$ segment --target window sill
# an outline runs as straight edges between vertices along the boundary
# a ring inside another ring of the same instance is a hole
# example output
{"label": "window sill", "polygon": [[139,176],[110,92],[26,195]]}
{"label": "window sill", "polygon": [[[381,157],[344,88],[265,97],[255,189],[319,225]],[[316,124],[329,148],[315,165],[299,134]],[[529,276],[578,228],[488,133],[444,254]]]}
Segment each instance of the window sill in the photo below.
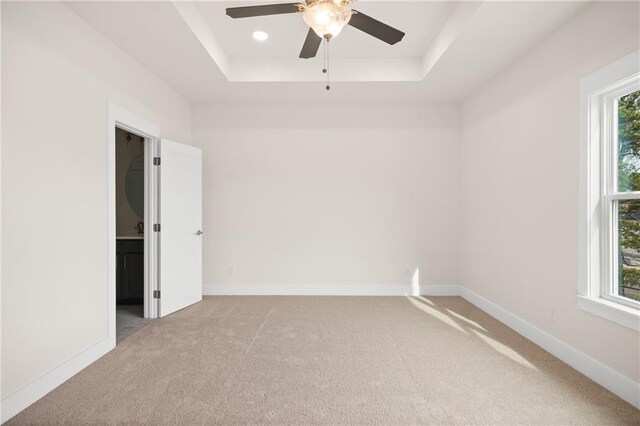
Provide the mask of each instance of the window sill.
{"label": "window sill", "polygon": [[630,307],[623,306],[617,303],[600,298],[591,298],[580,295],[578,295],[578,305],[580,309],[607,319],[636,331],[640,331],[640,311]]}

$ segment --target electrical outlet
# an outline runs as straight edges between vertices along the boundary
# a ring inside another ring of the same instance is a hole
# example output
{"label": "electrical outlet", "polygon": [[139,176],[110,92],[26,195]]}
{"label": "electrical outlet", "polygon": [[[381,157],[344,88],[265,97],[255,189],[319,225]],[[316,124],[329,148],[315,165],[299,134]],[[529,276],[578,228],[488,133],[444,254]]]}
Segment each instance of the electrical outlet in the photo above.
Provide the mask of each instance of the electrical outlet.
{"label": "electrical outlet", "polygon": [[227,272],[228,276],[233,276],[235,271],[234,272],[234,267],[232,266],[228,266],[227,268]]}
{"label": "electrical outlet", "polygon": [[559,322],[558,321],[556,311],[555,309],[552,309],[550,315],[550,320],[555,323]]}

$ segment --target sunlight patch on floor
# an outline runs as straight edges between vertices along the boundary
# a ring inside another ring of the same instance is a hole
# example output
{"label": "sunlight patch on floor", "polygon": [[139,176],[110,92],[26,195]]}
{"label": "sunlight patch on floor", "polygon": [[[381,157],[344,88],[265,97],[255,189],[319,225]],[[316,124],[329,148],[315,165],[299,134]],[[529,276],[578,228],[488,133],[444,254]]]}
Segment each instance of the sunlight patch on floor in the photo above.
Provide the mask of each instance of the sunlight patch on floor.
{"label": "sunlight patch on floor", "polygon": [[451,318],[445,314],[431,307],[426,305],[419,301],[413,299],[415,298],[408,297],[409,301],[415,306],[424,312],[428,314],[446,324],[454,328],[463,333],[468,334],[464,329]]}
{"label": "sunlight patch on floor", "polygon": [[448,309],[445,309],[449,314],[454,316],[459,319],[483,331],[487,332],[487,330],[479,324],[478,323],[467,318],[455,312]]}
{"label": "sunlight patch on floor", "polygon": [[493,349],[498,352],[510,359],[520,364],[525,367],[535,370],[537,370],[537,368],[514,350],[490,337],[485,335],[482,333],[472,329],[471,331]]}
{"label": "sunlight patch on floor", "polygon": [[435,304],[428,299],[422,296],[415,296],[414,299],[418,299],[432,306],[435,306]]}

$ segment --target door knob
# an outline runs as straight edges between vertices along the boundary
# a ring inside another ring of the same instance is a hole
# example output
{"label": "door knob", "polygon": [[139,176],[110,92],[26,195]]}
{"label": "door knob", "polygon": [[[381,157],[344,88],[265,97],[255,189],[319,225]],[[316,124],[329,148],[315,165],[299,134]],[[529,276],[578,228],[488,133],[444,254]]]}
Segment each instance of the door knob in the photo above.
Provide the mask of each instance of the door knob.
{"label": "door knob", "polygon": [[203,234],[203,231],[199,230],[194,234],[198,236],[199,236]]}

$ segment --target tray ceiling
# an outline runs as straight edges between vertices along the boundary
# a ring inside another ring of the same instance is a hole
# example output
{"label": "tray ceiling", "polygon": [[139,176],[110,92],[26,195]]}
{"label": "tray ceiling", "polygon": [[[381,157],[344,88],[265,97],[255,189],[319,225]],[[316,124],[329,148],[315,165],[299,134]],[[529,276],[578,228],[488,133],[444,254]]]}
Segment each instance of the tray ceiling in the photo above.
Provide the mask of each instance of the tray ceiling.
{"label": "tray ceiling", "polygon": [[[176,2],[71,2],[65,3],[88,23],[187,98],[194,102],[259,100],[264,101],[295,100],[412,100],[457,101],[521,55],[585,7],[586,2],[498,2],[386,1],[360,0],[353,7],[407,33],[400,43],[390,46],[348,26],[330,45],[333,91],[329,97],[323,92],[322,56],[306,60],[297,58],[308,28],[297,14],[231,20],[225,13],[225,7],[279,2],[236,1]],[[260,43],[250,36],[257,30],[268,32],[269,39]]]}

